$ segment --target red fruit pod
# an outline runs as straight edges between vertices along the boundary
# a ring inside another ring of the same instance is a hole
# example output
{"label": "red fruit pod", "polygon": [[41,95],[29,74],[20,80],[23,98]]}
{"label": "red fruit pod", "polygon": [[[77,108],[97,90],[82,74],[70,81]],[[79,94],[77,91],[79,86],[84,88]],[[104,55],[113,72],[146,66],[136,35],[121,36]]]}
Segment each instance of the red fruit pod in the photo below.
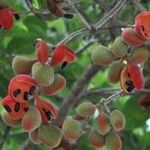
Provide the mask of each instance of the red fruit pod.
{"label": "red fruit pod", "polygon": [[145,41],[145,39],[144,39],[140,36],[137,34],[136,33],[133,28],[126,27],[128,28],[124,28],[121,35],[124,43],[128,44],[129,45],[134,47],[138,47],[144,45]]}
{"label": "red fruit pod", "polygon": [[15,100],[9,95],[8,95],[2,99],[2,104],[5,109],[9,114],[10,116],[13,120],[17,120],[22,119],[22,118],[27,110],[28,110],[29,106],[30,105],[26,102],[22,103],[20,103]]}
{"label": "red fruit pod", "polygon": [[150,95],[143,95],[139,98],[138,103],[141,107],[146,109],[149,108],[150,104]]}
{"label": "red fruit pod", "polygon": [[18,75],[11,79],[10,83],[9,84],[8,91],[9,95],[18,102],[24,102],[29,100],[29,97],[33,95],[37,87],[35,82],[29,75],[21,74],[23,75]]}
{"label": "red fruit pod", "polygon": [[120,80],[121,89],[124,91],[122,92],[129,93],[136,87],[132,84],[134,83],[132,82],[128,73],[127,66],[125,66],[122,71],[121,73]]}
{"label": "red fruit pod", "polygon": [[136,16],[135,21],[135,32],[144,38],[144,39],[149,40],[150,38],[150,11],[145,11],[140,13]]}
{"label": "red fruit pod", "polygon": [[36,96],[35,101],[35,107],[40,111],[42,119],[42,121],[44,124],[48,124],[51,120],[52,119],[56,119],[58,115],[58,111],[56,107],[56,105],[55,107],[52,103],[41,99],[40,97]]}
{"label": "red fruit pod", "polygon": [[38,60],[43,64],[45,64],[48,60],[49,56],[49,52],[47,43],[46,42],[42,40],[38,40],[35,46],[35,49]]}
{"label": "red fruit pod", "polygon": [[72,62],[76,60],[76,56],[74,52],[66,45],[64,44],[60,44],[60,45],[56,47],[53,53],[51,62],[51,66],[54,67],[62,63],[68,63]]}
{"label": "red fruit pod", "polygon": [[10,8],[6,5],[4,4],[0,4],[0,27],[4,29],[10,29],[13,25],[13,21],[14,23],[13,18],[16,17],[16,19],[19,19],[19,17],[15,11]]}
{"label": "red fruit pod", "polygon": [[144,84],[144,77],[142,69],[140,66],[133,64],[129,64],[128,63],[127,68],[130,78],[134,85],[137,90],[140,91],[142,88],[143,90]]}

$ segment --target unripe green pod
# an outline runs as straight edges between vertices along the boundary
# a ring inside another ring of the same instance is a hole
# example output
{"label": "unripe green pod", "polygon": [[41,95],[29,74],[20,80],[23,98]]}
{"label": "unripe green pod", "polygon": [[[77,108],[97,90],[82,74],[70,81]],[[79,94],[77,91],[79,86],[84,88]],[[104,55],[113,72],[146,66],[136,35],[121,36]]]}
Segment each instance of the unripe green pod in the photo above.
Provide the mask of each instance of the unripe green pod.
{"label": "unripe green pod", "polygon": [[39,62],[36,62],[32,67],[32,76],[35,81],[41,86],[49,86],[53,84],[54,80],[54,72],[53,68],[52,68],[48,65],[43,65]]}
{"label": "unripe green pod", "polygon": [[117,132],[122,130],[125,126],[125,117],[123,113],[121,111],[117,110],[113,110],[110,114],[110,122],[113,127],[114,130],[117,131]]}
{"label": "unripe green pod", "polygon": [[47,87],[41,87],[40,91],[45,94],[49,96],[56,94],[58,92],[66,86],[66,82],[65,78],[61,75],[59,74],[55,74],[54,81],[52,85]]}
{"label": "unripe green pod", "polygon": [[111,63],[109,67],[107,77],[108,75],[108,79],[111,83],[115,83],[119,82],[122,69],[123,69],[123,65],[120,60],[116,61],[115,61]]}
{"label": "unripe green pod", "polygon": [[35,144],[41,144],[41,142],[38,136],[38,127],[37,129],[33,130],[35,131],[29,132],[29,139]]}
{"label": "unripe green pod", "polygon": [[3,121],[4,121],[5,124],[11,127],[16,128],[21,126],[21,120],[13,120],[10,116],[8,112],[3,112],[1,116]]}
{"label": "unripe green pod", "polygon": [[109,119],[106,113],[103,112],[99,114],[95,120],[95,128],[98,133],[102,135],[106,135],[110,130],[111,128],[110,124]]}
{"label": "unripe green pod", "polygon": [[41,120],[42,122],[40,111],[38,109],[34,108],[30,108],[25,114],[22,119],[22,126],[24,130],[24,131],[29,132],[33,131],[41,125]]}
{"label": "unripe green pod", "polygon": [[100,135],[99,133],[94,130],[91,130],[88,137],[90,145],[96,148],[101,148],[105,145],[105,141],[104,136]]}
{"label": "unripe green pod", "polygon": [[99,45],[96,49],[92,51],[92,55],[91,58],[92,62],[96,64],[97,65],[109,65],[114,59],[114,55],[113,54],[108,48],[101,45]]}
{"label": "unripe green pod", "polygon": [[113,44],[112,45],[112,49],[111,49],[113,53],[116,57],[116,58],[120,57],[119,58],[125,57],[123,56],[127,55],[128,51],[128,46],[124,43],[123,42],[121,36],[118,36],[115,40]]}
{"label": "unripe green pod", "polygon": [[17,74],[30,74],[31,72],[32,65],[38,60],[35,59],[22,56],[15,56],[12,61],[12,65],[13,71]]}
{"label": "unripe green pod", "polygon": [[145,63],[148,59],[150,55],[150,51],[145,47],[141,46],[143,47],[134,48],[131,52],[130,56],[131,60],[131,63],[138,64]]}
{"label": "unripe green pod", "polygon": [[76,109],[76,111],[77,115],[78,115],[82,117],[89,117],[94,114],[96,109],[95,105],[90,102],[84,102],[80,104]]}
{"label": "unripe green pod", "polygon": [[38,136],[40,141],[44,144],[50,147],[50,148],[54,148],[58,146],[60,143],[62,139],[62,135],[63,137],[61,129],[53,125],[50,124],[46,125],[42,124],[41,125],[38,130]]}
{"label": "unripe green pod", "polygon": [[120,138],[120,137],[116,132],[112,131],[113,132],[108,133],[105,138],[105,143],[107,150],[121,150],[122,148],[122,142]]}
{"label": "unripe green pod", "polygon": [[75,141],[80,137],[81,133],[81,127],[80,123],[72,118],[67,118],[64,122],[62,126],[62,131],[64,135],[65,138],[70,141]]}

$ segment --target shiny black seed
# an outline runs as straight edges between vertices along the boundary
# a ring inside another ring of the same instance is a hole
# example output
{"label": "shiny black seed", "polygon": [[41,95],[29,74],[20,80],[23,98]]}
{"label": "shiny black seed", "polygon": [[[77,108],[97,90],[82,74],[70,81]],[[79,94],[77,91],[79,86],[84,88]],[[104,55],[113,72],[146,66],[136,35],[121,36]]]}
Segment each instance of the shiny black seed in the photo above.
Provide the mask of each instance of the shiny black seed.
{"label": "shiny black seed", "polygon": [[17,89],[13,92],[13,96],[16,97],[20,94],[21,90],[22,89]]}
{"label": "shiny black seed", "polygon": [[127,91],[130,92],[135,88],[135,87],[132,81],[129,80],[124,83],[128,86]]}
{"label": "shiny black seed", "polygon": [[133,82],[130,80],[129,80],[124,83],[129,86],[134,86]]}
{"label": "shiny black seed", "polygon": [[28,101],[29,95],[29,93],[28,92],[24,92],[24,100],[27,101]]}
{"label": "shiny black seed", "polygon": [[11,108],[9,106],[5,105],[4,106],[5,110],[10,113],[11,112]]}
{"label": "shiny black seed", "polygon": [[36,87],[35,86],[31,86],[31,87],[29,91],[29,95],[32,95],[36,89]]}
{"label": "shiny black seed", "polygon": [[143,25],[141,25],[141,30],[144,32],[145,29]]}
{"label": "shiny black seed", "polygon": [[73,14],[67,13],[64,15],[64,17],[69,19],[73,18]]}
{"label": "shiny black seed", "polygon": [[67,67],[68,63],[66,62],[64,62],[61,67],[61,69],[65,69]]}
{"label": "shiny black seed", "polygon": [[136,87],[129,87],[128,86],[127,91],[130,92]]}
{"label": "shiny black seed", "polygon": [[51,119],[51,114],[53,114],[49,111],[47,112],[45,112],[45,114],[48,120],[50,121]]}
{"label": "shiny black seed", "polygon": [[15,17],[15,19],[18,20],[20,19],[20,17],[16,12]]}
{"label": "shiny black seed", "polygon": [[20,108],[20,103],[16,103],[14,109],[15,112],[18,112]]}
{"label": "shiny black seed", "polygon": [[25,109],[24,107],[24,111],[27,112],[28,110],[27,106]]}

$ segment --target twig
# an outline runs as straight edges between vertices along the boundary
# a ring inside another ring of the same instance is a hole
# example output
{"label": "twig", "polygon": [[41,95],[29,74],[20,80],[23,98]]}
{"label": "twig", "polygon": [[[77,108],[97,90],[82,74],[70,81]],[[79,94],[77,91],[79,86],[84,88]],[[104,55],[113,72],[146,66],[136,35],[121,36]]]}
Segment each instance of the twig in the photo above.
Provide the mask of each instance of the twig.
{"label": "twig", "polygon": [[137,0],[130,0],[130,2],[134,4],[141,12],[144,11],[148,10]]}
{"label": "twig", "polygon": [[118,11],[122,8],[127,1],[128,0],[120,0],[120,2],[119,0],[117,4],[116,2],[116,5],[106,14],[104,16],[101,20],[100,18],[100,21],[95,24],[95,28],[96,30],[100,28],[108,21],[114,16],[115,16]]}
{"label": "twig", "polygon": [[11,127],[7,126],[6,125],[2,139],[0,143],[0,150],[4,149],[3,148],[3,146],[9,135],[9,133],[11,129]]}
{"label": "twig", "polygon": [[56,45],[58,46],[60,44],[69,42],[71,40],[77,36],[83,34],[88,33],[86,32],[90,32],[86,29],[88,28],[83,28],[78,30],[74,32],[73,32],[67,36],[61,41]]}
{"label": "twig", "polygon": [[[109,12],[105,14],[103,18],[94,25],[91,26],[96,30],[98,30],[100,28],[115,15],[116,15],[117,12],[123,7],[127,0],[121,0],[113,7],[115,8],[112,8]],[[58,45],[64,43],[66,43],[73,39],[75,37],[79,35],[85,34],[85,33],[89,32],[88,28],[85,27],[85,28],[80,29],[74,32],[73,32],[70,34],[57,44]]]}
{"label": "twig", "polygon": [[72,7],[76,13],[82,21],[86,27],[90,30],[91,30],[91,26],[90,25],[83,15],[77,7],[75,3]]}
{"label": "twig", "polygon": [[[84,92],[81,98],[83,98],[95,96],[107,95],[111,95],[115,93],[120,91],[120,89],[105,88],[101,88],[101,89],[90,90],[85,92],[85,94]],[[150,94],[150,89],[144,89],[140,91],[134,91],[128,94],[129,95],[134,95],[138,93],[141,94]],[[126,96],[125,94],[124,96]]]}

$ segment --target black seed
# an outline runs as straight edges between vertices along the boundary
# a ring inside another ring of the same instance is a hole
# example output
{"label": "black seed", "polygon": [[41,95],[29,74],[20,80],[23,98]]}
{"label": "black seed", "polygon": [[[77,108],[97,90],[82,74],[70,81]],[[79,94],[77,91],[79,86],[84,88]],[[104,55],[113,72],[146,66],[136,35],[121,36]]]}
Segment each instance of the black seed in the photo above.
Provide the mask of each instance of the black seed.
{"label": "black seed", "polygon": [[51,114],[53,114],[49,111],[47,112],[45,112],[45,114],[48,120],[50,121],[51,119]]}
{"label": "black seed", "polygon": [[136,87],[129,87],[128,86],[127,91],[130,92]]}
{"label": "black seed", "polygon": [[31,87],[29,91],[29,95],[32,95],[36,89],[36,87],[35,86],[31,86]]}
{"label": "black seed", "polygon": [[20,108],[20,103],[16,103],[14,109],[15,112],[18,112]]}
{"label": "black seed", "polygon": [[129,86],[133,86],[134,85],[132,81],[130,80],[126,81],[125,84]]}
{"label": "black seed", "polygon": [[10,113],[11,112],[11,108],[7,105],[4,105],[4,107],[6,110],[6,111]]}
{"label": "black seed", "polygon": [[68,13],[64,15],[64,17],[69,19],[73,18],[73,14]]}
{"label": "black seed", "polygon": [[28,92],[24,92],[24,100],[27,101],[28,101],[29,95],[28,97],[29,93]]}
{"label": "black seed", "polygon": [[61,67],[61,69],[65,69],[67,67],[68,63],[66,62],[64,62]]}
{"label": "black seed", "polygon": [[141,30],[144,32],[145,29],[143,25],[141,25]]}
{"label": "black seed", "polygon": [[135,87],[132,81],[130,80],[129,80],[124,83],[128,86],[127,91],[130,92],[135,88]]}
{"label": "black seed", "polygon": [[25,109],[24,107],[24,111],[27,112],[28,110],[27,106]]}
{"label": "black seed", "polygon": [[22,89],[17,89],[13,92],[13,96],[16,97],[20,94],[21,90]]}
{"label": "black seed", "polygon": [[20,19],[20,17],[16,12],[15,17],[15,19],[18,20]]}

